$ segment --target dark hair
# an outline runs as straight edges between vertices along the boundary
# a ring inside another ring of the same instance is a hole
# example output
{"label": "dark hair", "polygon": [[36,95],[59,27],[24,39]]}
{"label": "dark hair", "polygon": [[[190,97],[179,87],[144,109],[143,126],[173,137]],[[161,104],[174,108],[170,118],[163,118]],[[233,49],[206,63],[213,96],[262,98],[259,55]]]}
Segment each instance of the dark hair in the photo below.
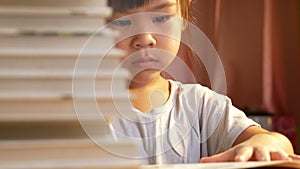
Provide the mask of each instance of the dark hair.
{"label": "dark hair", "polygon": [[[118,11],[123,12],[129,9],[135,8],[137,7],[141,7],[148,4],[150,2],[154,0],[108,0],[108,5],[113,8],[114,11]],[[189,20],[190,14],[190,6],[191,0],[176,0],[180,7],[182,17],[185,19]]]}

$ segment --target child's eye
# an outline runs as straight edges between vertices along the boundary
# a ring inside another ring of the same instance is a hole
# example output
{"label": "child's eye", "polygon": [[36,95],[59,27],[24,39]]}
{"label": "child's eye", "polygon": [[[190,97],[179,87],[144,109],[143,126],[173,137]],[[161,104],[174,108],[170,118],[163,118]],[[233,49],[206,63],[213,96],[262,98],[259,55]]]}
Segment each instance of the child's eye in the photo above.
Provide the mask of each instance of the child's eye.
{"label": "child's eye", "polygon": [[153,18],[152,22],[153,20],[153,23],[163,23],[170,19],[171,16],[169,15],[163,15],[165,16],[161,16]]}
{"label": "child's eye", "polygon": [[115,20],[111,22],[113,25],[120,26],[127,26],[131,25],[131,21],[127,19],[123,19],[125,20]]}

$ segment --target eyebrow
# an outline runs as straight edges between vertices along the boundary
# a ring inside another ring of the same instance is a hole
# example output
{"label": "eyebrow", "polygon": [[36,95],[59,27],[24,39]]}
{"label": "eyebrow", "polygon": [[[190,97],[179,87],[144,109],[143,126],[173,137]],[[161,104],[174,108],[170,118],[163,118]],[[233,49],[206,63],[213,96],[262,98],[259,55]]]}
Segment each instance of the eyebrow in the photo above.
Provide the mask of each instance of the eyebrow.
{"label": "eyebrow", "polygon": [[165,3],[164,3],[154,6],[149,9],[154,10],[159,10],[165,8],[171,7],[177,4],[175,3],[167,2]]}

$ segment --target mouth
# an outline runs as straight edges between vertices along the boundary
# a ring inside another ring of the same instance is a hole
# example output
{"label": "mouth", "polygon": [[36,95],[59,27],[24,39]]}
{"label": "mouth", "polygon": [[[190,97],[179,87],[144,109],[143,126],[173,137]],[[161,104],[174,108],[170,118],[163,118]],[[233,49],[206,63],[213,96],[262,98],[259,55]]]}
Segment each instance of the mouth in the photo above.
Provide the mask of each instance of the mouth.
{"label": "mouth", "polygon": [[158,62],[158,61],[150,57],[144,57],[142,58],[137,60],[133,62],[132,63],[132,64],[141,68],[147,68],[154,67],[152,68],[156,67],[156,66]]}

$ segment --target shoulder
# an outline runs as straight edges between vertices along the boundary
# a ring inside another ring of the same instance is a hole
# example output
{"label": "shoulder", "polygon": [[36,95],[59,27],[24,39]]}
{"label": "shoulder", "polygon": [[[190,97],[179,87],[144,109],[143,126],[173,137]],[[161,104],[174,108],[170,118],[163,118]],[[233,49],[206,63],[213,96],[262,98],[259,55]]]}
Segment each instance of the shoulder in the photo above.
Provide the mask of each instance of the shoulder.
{"label": "shoulder", "polygon": [[211,116],[211,114],[216,115],[224,113],[225,110],[226,112],[227,107],[232,105],[231,100],[227,97],[225,95],[219,94],[208,88],[199,84],[183,84],[179,82],[173,81],[169,82],[172,84],[173,90],[171,95],[170,96],[170,100],[172,100],[174,106],[178,107],[181,111],[182,109],[185,114],[195,114],[195,113],[202,117],[207,116],[213,117]]}
{"label": "shoulder", "polygon": [[186,97],[197,100],[202,99],[200,100],[209,101],[229,101],[230,103],[230,99],[226,96],[222,94],[220,94],[212,90],[205,86],[203,86],[200,84],[184,84],[180,82],[176,81],[170,81],[172,87],[180,97]]}
{"label": "shoulder", "polygon": [[177,88],[175,89],[182,93],[195,93],[195,94],[199,92],[205,92],[210,90],[210,89],[197,83],[189,84],[185,84],[178,81],[173,81],[169,80],[171,84],[172,88]]}

